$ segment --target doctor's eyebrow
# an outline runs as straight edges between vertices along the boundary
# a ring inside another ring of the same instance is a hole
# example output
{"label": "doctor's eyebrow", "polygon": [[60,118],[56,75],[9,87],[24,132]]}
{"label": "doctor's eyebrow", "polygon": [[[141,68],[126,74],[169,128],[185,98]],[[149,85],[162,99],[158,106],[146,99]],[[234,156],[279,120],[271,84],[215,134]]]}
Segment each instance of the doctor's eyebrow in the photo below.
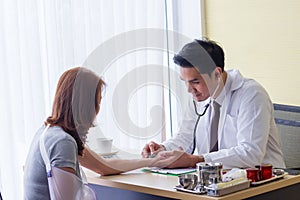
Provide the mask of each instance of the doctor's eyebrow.
{"label": "doctor's eyebrow", "polygon": [[193,79],[189,80],[185,81],[187,80],[185,80],[181,77],[180,76],[180,80],[182,80],[182,81],[191,83],[200,82],[200,79],[198,78]]}

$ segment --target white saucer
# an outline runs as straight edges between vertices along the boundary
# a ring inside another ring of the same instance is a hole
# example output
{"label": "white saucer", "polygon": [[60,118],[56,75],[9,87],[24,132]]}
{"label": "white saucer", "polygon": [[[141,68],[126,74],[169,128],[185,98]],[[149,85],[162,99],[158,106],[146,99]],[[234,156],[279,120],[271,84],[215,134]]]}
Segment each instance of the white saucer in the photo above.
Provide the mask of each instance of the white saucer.
{"label": "white saucer", "polygon": [[287,172],[282,173],[284,174],[278,175],[274,175],[273,173],[273,177],[268,179],[256,182],[251,182],[250,184],[251,186],[255,186],[263,184],[269,182],[282,178],[288,174]]}

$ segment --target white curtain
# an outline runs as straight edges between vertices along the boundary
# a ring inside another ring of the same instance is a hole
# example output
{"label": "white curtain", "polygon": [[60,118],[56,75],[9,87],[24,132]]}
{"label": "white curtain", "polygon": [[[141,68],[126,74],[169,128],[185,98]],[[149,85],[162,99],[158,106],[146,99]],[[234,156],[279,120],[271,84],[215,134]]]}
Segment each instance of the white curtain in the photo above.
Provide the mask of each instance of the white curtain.
{"label": "white curtain", "polygon": [[[1,135],[0,146],[2,154],[0,165],[0,188],[3,199],[22,199],[23,189],[23,167],[31,141],[37,129],[51,113],[51,106],[58,78],[68,68],[85,64],[104,77],[107,84],[101,109],[97,122],[99,126],[91,132],[89,139],[91,146],[94,138],[103,135],[114,138],[114,145],[121,149],[139,153],[143,145],[150,140],[161,141],[171,136],[171,131],[176,132],[180,118],[180,107],[183,102],[178,102],[179,96],[186,92],[178,92],[176,88],[182,88],[182,84],[178,82],[177,70],[172,61],[173,54],[187,38],[201,38],[201,12],[199,0],[178,1],[146,0],[106,1],[92,0],[88,1],[76,0],[58,0],[48,1],[26,0],[0,0],[0,59],[1,63],[0,82],[1,87],[0,109]],[[178,37],[186,39],[178,42]]]}

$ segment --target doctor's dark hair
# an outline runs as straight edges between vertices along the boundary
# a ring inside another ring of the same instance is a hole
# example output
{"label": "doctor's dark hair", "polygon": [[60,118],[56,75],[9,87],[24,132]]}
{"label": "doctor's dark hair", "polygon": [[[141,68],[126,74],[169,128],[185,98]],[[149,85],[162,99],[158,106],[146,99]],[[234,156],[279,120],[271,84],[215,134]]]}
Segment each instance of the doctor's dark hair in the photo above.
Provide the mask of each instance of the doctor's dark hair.
{"label": "doctor's dark hair", "polygon": [[[176,64],[182,67],[189,68],[194,67],[199,69],[200,73],[207,74],[211,74],[211,73],[216,67],[220,67],[224,72],[224,52],[222,48],[214,41],[206,39],[202,39],[204,40],[195,40],[192,42],[185,45],[178,54],[175,55],[173,59],[175,64]],[[211,60],[211,62],[210,63],[207,57],[209,56]]]}
{"label": "doctor's dark hair", "polygon": [[45,124],[49,124],[52,126],[59,126],[66,132],[74,138],[77,144],[78,150],[78,155],[82,155],[84,149],[84,145],[89,128],[94,126],[93,123],[100,109],[101,94],[102,88],[105,84],[103,80],[100,77],[90,70],[82,67],[75,67],[64,72],[59,79],[57,86],[52,109],[52,115],[47,118]]}

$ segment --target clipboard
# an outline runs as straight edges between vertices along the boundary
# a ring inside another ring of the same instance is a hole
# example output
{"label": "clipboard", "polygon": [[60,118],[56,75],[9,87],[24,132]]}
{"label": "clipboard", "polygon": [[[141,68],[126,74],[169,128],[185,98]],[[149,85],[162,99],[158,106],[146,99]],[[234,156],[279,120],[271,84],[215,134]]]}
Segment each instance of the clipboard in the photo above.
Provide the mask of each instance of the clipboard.
{"label": "clipboard", "polygon": [[149,172],[161,174],[165,175],[178,176],[182,174],[184,174],[196,172],[196,168],[178,168],[172,169],[158,168],[154,167],[152,168],[145,168],[141,171],[148,172]]}

